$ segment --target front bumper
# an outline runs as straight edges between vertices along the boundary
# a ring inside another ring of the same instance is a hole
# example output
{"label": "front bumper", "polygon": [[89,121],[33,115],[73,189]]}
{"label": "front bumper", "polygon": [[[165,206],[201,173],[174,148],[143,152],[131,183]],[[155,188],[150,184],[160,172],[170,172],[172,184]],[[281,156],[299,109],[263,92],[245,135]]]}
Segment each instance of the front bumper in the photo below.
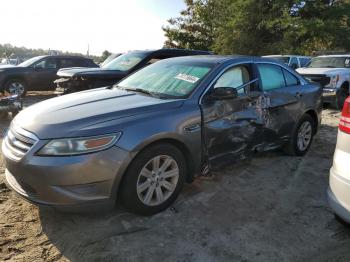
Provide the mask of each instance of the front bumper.
{"label": "front bumper", "polygon": [[35,204],[51,206],[61,210],[78,211],[104,209],[113,207],[115,203],[118,187],[124,170],[130,157],[128,152],[116,146],[109,149],[95,153],[77,156],[57,157],[48,157],[36,156],[35,153],[42,145],[38,143],[19,160],[11,159],[11,155],[7,153],[8,150],[3,142],[3,151],[6,169],[5,173],[8,185],[22,197]]}

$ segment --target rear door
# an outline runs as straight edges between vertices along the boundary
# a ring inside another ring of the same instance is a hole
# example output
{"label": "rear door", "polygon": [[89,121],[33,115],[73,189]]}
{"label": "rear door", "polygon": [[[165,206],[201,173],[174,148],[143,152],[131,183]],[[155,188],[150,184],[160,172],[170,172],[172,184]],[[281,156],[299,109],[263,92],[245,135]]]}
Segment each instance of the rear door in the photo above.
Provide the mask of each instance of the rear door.
{"label": "rear door", "polygon": [[[258,144],[262,142],[262,122],[261,115],[256,109],[257,102],[262,93],[258,89],[257,79],[252,64],[248,63],[230,67],[223,72],[205,94],[201,100],[200,105],[202,110],[204,147],[209,161],[212,165],[230,162],[243,158]],[[212,100],[211,95],[217,87],[232,88],[237,89],[238,97],[232,99]]]}
{"label": "rear door", "polygon": [[290,137],[294,127],[299,118],[302,111],[303,104],[302,103],[302,92],[298,78],[294,76],[291,72],[280,66],[275,64],[263,63],[256,63],[260,78],[260,85],[268,101],[266,108],[266,115],[264,133],[264,141],[267,146],[275,147],[291,138]]}

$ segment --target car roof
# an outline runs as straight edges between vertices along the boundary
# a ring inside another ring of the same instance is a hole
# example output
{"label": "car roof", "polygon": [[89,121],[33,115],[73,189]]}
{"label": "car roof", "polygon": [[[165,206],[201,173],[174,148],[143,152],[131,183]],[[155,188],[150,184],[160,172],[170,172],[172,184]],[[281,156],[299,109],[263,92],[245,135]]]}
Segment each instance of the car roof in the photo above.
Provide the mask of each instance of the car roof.
{"label": "car roof", "polygon": [[188,56],[171,58],[169,59],[175,60],[175,59],[182,62],[193,62],[204,63],[215,64],[219,64],[227,62],[260,62],[277,63],[283,65],[283,64],[273,60],[270,58],[266,58],[254,56],[234,55],[197,55],[195,56]]}

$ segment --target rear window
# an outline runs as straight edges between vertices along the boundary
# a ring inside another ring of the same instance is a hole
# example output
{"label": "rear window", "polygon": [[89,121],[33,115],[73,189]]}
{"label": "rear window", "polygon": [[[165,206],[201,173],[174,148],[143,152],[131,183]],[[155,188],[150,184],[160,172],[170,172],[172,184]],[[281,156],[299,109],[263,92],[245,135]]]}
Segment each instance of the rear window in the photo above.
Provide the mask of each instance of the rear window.
{"label": "rear window", "polygon": [[293,86],[298,85],[299,81],[298,80],[294,75],[287,71],[288,70],[283,69],[283,73],[285,78],[286,86]]}

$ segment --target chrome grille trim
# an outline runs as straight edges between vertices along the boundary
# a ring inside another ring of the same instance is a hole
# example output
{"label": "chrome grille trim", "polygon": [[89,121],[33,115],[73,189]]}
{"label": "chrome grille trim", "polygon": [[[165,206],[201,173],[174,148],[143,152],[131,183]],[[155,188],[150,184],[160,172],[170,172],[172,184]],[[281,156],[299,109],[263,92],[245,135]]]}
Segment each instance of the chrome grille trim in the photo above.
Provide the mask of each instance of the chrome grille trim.
{"label": "chrome grille trim", "polygon": [[39,140],[36,136],[27,131],[20,128],[13,128],[13,126],[12,125],[6,136],[3,143],[3,150],[5,155],[14,160],[18,161],[23,158],[26,154]]}

